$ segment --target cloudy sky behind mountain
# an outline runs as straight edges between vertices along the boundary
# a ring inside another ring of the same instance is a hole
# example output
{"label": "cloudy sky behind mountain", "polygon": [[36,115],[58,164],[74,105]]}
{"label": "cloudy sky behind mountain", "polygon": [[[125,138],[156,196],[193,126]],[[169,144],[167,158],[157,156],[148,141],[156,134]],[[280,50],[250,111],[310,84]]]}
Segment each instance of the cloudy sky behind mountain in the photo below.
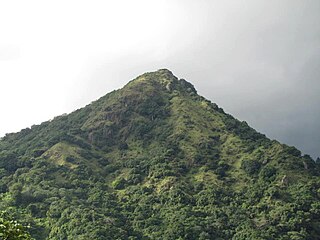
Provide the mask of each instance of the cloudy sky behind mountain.
{"label": "cloudy sky behind mountain", "polygon": [[122,87],[125,83],[146,71],[152,71],[162,68],[169,68],[176,76],[186,79],[194,84],[200,94],[219,104],[225,110],[241,120],[247,121],[250,125],[271,138],[295,146],[314,157],[320,156],[320,0],[234,0],[226,1],[204,0],[163,0],[75,1],[71,0],[43,1],[0,1],[0,137],[9,132],[14,132],[81,107],[114,89]]}

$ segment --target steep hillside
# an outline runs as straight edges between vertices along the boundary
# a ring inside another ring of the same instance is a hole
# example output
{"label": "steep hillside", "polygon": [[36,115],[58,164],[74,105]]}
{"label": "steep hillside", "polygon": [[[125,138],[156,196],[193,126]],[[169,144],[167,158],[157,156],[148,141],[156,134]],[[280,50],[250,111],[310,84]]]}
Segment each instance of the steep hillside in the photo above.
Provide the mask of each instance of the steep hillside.
{"label": "steep hillside", "polygon": [[150,73],[145,73],[127,84],[124,88],[112,92],[79,110],[14,134],[7,134],[0,142],[0,210],[5,210],[23,223],[32,225],[30,231],[35,239],[315,239],[320,239],[320,188],[319,167],[309,156],[301,156],[300,150],[270,140],[250,127],[246,122],[240,122],[213,103],[198,95],[193,85],[186,81],[175,77],[170,71],[164,69]]}

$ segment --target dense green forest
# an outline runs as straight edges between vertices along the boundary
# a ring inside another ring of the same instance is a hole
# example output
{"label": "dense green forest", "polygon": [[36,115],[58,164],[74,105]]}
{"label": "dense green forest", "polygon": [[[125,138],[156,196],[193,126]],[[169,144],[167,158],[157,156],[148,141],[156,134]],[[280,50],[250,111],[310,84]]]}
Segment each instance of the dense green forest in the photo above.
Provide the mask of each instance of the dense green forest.
{"label": "dense green forest", "polygon": [[6,233],[1,226],[15,219],[19,222],[18,226],[25,235],[20,239],[29,239],[26,229],[34,239],[74,239],[78,240],[117,239],[278,239],[286,240],[299,239],[320,239],[320,194],[319,161],[316,162],[307,155],[302,156],[300,151],[270,139],[254,130],[245,122],[238,121],[215,104],[198,95],[193,85],[186,81],[175,77],[170,71],[164,69],[156,72],[146,73],[129,82],[124,88],[112,92],[81,109],[16,133],[6,135],[0,142],[0,211],[5,211],[0,218],[0,237]]}

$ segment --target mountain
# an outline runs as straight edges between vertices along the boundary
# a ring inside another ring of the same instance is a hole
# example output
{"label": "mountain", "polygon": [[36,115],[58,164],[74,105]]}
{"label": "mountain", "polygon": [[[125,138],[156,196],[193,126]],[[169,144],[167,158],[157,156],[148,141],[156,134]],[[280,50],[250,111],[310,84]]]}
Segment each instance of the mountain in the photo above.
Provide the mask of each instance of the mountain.
{"label": "mountain", "polygon": [[240,122],[215,104],[200,96],[192,84],[176,77],[169,70],[163,69],[155,72],[146,73],[131,81],[121,89],[112,92],[86,106],[71,113],[23,130],[18,133],[8,134],[0,140],[0,210],[5,211],[24,225],[30,224],[29,232],[36,239],[316,239],[320,239],[320,189],[319,166],[308,156],[302,156],[300,151],[270,139],[254,130],[245,122]]}

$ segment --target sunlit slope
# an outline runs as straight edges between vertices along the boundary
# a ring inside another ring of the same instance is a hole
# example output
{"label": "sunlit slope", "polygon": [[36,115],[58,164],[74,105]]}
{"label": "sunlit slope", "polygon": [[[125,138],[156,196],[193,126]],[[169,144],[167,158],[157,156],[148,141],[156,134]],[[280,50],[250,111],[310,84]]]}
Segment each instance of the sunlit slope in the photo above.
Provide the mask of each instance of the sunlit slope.
{"label": "sunlit slope", "polygon": [[79,110],[14,134],[9,134],[0,141],[0,209],[7,209],[23,221],[31,223],[31,232],[36,239],[316,239],[320,238],[319,168],[310,157],[302,155],[297,149],[272,141],[249,127],[247,123],[238,121],[215,104],[198,95],[193,85],[183,79],[179,79],[166,69],[140,75],[121,89],[112,92]]}

